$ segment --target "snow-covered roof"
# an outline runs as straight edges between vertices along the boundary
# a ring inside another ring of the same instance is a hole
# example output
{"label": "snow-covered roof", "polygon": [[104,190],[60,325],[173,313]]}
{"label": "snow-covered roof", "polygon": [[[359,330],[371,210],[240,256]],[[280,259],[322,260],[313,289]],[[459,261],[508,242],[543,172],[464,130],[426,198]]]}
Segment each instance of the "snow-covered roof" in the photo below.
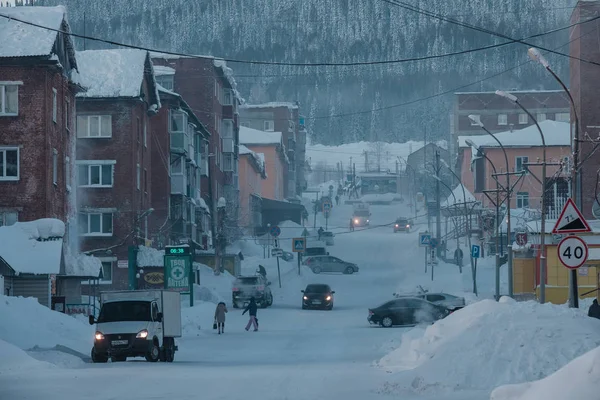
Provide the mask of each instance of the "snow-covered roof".
{"label": "snow-covered roof", "polygon": [[[509,92],[512,94],[526,94],[547,93],[564,93],[564,91],[560,90],[510,90]],[[456,92],[453,94],[458,95],[469,95],[488,94],[492,94],[496,95],[496,91],[480,91],[478,92]]]}
{"label": "snow-covered roof", "polygon": [[164,266],[164,250],[157,250],[157,249],[140,245],[138,246],[137,261],[138,267],[160,267]]}
{"label": "snow-covered roof", "polygon": [[[442,202],[441,206],[444,207],[452,206],[456,204],[462,204],[477,201],[473,194],[463,185],[459,184],[452,192],[444,202]],[[464,188],[464,193],[462,192]]]}
{"label": "snow-covered roof", "polygon": [[175,69],[171,68],[172,67],[158,65],[154,65],[154,71],[156,76],[175,75]]}
{"label": "snow-covered roof", "polygon": [[98,98],[129,97],[139,97],[144,77],[145,65],[148,55],[148,51],[133,49],[117,49],[113,50],[92,50],[77,52],[81,84],[87,88],[87,92],[79,93],[77,97]]}
{"label": "snow-covered roof", "polygon": [[291,102],[266,102],[268,103],[256,104],[244,104],[240,107],[248,109],[273,108],[286,107],[289,109],[297,109],[300,107],[296,104]]}
{"label": "snow-covered roof", "polygon": [[63,222],[57,219],[46,218],[29,222],[18,222],[10,226],[0,227],[0,257],[16,272],[34,274],[59,274],[62,259],[63,237],[65,233],[65,226]]}
{"label": "snow-covered roof", "polygon": [[264,172],[264,153],[261,153],[262,157],[258,154],[247,147],[243,145],[239,145],[239,154],[242,155],[247,155],[253,158],[258,165],[260,169],[260,172]]}
{"label": "snow-covered roof", "polygon": [[65,270],[65,275],[84,278],[98,278],[102,267],[102,263],[98,258],[80,253],[74,254],[67,248],[64,254]]}
{"label": "snow-covered roof", "polygon": [[[533,125],[519,130],[501,132],[494,135],[505,147],[524,147],[541,146],[541,138],[536,126]],[[545,141],[547,146],[570,146],[571,142],[570,129],[570,124],[566,122],[559,122],[550,120],[546,120],[539,123],[541,129],[544,135]],[[499,147],[498,143],[487,134],[485,135],[463,136],[458,137],[459,146],[463,148],[468,147],[466,140],[470,140],[479,147]]]}
{"label": "snow-covered roof", "polygon": [[11,19],[4,18],[0,18],[0,57],[16,57],[39,56],[47,56],[51,54],[55,42],[58,34],[44,29],[13,20],[14,18],[58,30],[61,29],[66,14],[66,10],[64,6],[58,6],[54,7],[5,7],[0,9],[0,15],[7,16]]}
{"label": "snow-covered roof", "polygon": [[257,145],[268,145],[272,144],[274,145],[282,143],[282,136],[281,132],[268,132],[247,127],[243,126],[240,126],[239,131],[239,140],[240,144]]}

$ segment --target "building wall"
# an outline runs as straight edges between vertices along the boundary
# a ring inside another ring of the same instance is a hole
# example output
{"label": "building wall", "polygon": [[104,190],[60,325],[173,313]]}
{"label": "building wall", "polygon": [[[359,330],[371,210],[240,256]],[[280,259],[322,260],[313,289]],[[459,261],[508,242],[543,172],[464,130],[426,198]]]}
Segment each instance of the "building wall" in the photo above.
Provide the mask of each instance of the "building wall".
{"label": "building wall", "polygon": [[[532,176],[532,172],[541,180],[541,166],[529,166],[531,173],[522,178],[520,183],[513,189],[513,193],[511,199],[511,208],[517,208],[517,192],[529,193],[529,208],[536,208],[541,209],[541,184]],[[489,207],[493,206],[487,197],[482,193],[475,193],[474,188],[474,177],[471,168],[471,147],[461,148],[462,155],[461,176],[461,180],[465,186],[478,200],[482,201],[485,206]],[[535,163],[542,159],[542,147],[512,148],[507,147],[506,150],[509,163],[510,171],[514,173],[516,164],[516,158],[520,156],[528,156],[530,163]],[[486,154],[491,161],[496,166],[498,173],[506,171],[506,162],[504,154],[500,148],[491,148],[485,148]],[[570,148],[561,146],[548,146],[546,156],[548,162],[558,162],[570,154]],[[485,165],[485,190],[492,190],[496,189],[496,181],[492,178],[493,170],[490,164],[486,160]],[[548,179],[555,175],[559,168],[558,166],[548,165],[546,175]],[[511,176],[511,187],[517,180],[518,176]],[[504,185],[505,177],[500,177],[500,183]]]}
{"label": "building wall", "polygon": [[[574,99],[580,122],[580,139],[585,139],[584,134],[596,139],[600,133],[600,108],[598,102],[598,94],[600,90],[600,70],[595,65],[570,58],[570,79],[568,83]],[[570,45],[570,56],[596,62],[600,62],[600,37],[596,34],[600,26],[598,20],[587,23],[573,26],[570,30],[570,37],[574,38]],[[597,167],[600,162],[600,153],[596,152],[581,166],[580,172],[581,178],[581,210],[586,218],[592,218],[592,208],[597,190],[596,175]],[[575,23],[581,20],[585,20],[597,16],[600,11],[600,2],[578,2],[571,18],[571,23]],[[581,142],[580,147],[580,154],[585,156],[591,153],[595,143]]]}
{"label": "building wall", "polygon": [[[67,183],[69,183],[72,166],[70,159],[73,149],[72,133],[74,134],[72,113],[75,104],[74,95],[66,79],[59,70],[43,67],[0,66],[1,81],[20,81],[24,84],[18,86],[18,116],[0,116],[0,146],[19,146],[19,179],[15,181],[0,180],[0,213],[7,211],[18,211],[18,221],[28,221],[44,218],[57,218],[67,223],[68,201]],[[55,123],[52,118],[53,100],[53,87],[57,93],[57,116]],[[53,160],[54,150],[56,150],[57,166],[57,182],[53,183]],[[69,117],[64,113],[69,104]],[[67,130],[66,122],[69,122],[70,131]]]}
{"label": "building wall", "polygon": [[285,193],[284,184],[285,184],[283,171],[287,168],[281,158],[276,146],[266,146],[246,145],[248,148],[257,153],[263,153],[265,158],[265,167],[267,178],[262,181],[262,197],[277,200],[285,200]]}
{"label": "building wall", "polygon": [[259,171],[256,170],[251,161],[251,155],[247,154],[241,154],[239,161],[240,191],[240,226],[246,230],[252,228],[251,195],[262,196],[262,181],[263,179]]}
{"label": "building wall", "polygon": [[[87,251],[119,245],[111,250],[113,256],[120,260],[127,260],[128,245],[145,243],[133,231],[139,228],[139,236],[143,238],[146,230],[145,219],[137,221],[140,214],[149,209],[151,205],[151,142],[148,135],[149,119],[146,113],[148,105],[140,100],[121,100],[115,99],[99,100],[77,99],[77,115],[111,115],[112,138],[77,138],[77,160],[114,160],[113,179],[113,186],[104,188],[86,188],[78,187],[77,191],[79,214],[86,211],[95,212],[112,212],[112,235],[100,236],[80,236],[82,250]],[[126,289],[128,282],[127,270],[117,268],[116,261],[112,264],[112,289]],[[144,123],[147,128],[145,144],[143,130]],[[100,280],[100,284],[109,285],[106,281]],[[101,258],[103,252],[94,254]],[[139,166],[139,190],[138,187],[138,164]]]}
{"label": "building wall", "polygon": [[169,165],[170,161],[170,138],[168,129],[169,125],[169,110],[171,103],[165,98],[161,97],[161,107],[157,115],[151,118],[150,125],[148,131],[148,141],[151,142],[151,157],[152,162],[150,168],[152,178],[151,185],[151,206],[154,210],[149,218],[151,236],[152,240],[156,241],[155,245],[167,245],[170,232],[169,227],[171,223],[169,216],[171,185]]}

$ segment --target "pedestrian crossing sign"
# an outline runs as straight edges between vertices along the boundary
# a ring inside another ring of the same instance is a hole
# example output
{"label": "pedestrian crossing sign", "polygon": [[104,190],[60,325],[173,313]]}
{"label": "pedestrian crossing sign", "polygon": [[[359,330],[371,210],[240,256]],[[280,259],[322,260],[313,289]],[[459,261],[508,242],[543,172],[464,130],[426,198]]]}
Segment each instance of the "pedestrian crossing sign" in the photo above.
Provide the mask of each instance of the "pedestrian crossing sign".
{"label": "pedestrian crossing sign", "polygon": [[305,252],[306,246],[306,238],[302,237],[300,238],[293,238],[292,249],[293,252],[301,252],[299,253]]}
{"label": "pedestrian crossing sign", "polygon": [[419,246],[421,247],[425,247],[430,245],[431,239],[431,234],[426,232],[422,232],[420,233],[419,234]]}

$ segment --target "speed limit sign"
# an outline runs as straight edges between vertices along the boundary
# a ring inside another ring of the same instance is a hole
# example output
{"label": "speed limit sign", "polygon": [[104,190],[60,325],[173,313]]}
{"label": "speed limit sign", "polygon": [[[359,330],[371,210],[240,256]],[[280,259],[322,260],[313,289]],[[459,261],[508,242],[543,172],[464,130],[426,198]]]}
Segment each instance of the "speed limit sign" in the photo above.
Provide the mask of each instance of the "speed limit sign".
{"label": "speed limit sign", "polygon": [[587,245],[580,237],[574,236],[568,236],[561,240],[558,246],[558,255],[559,259],[564,266],[570,269],[576,269],[583,265],[588,260],[588,249]]}

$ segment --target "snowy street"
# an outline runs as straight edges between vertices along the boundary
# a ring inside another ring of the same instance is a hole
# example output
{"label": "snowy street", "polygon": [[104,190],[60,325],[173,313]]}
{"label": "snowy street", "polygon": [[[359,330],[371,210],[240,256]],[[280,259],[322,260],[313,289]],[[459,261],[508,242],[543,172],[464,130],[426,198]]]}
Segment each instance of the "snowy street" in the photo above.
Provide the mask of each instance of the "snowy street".
{"label": "snowy street", "polygon": [[[241,316],[241,310],[229,308],[225,335],[219,336],[213,331],[199,330],[196,336],[188,334],[178,341],[179,349],[174,364],[149,364],[142,360],[100,365],[87,364],[77,369],[55,369],[39,374],[24,374],[17,377],[0,376],[0,385],[8,398],[43,399],[49,393],[67,393],[64,382],[69,381],[68,395],[74,399],[86,397],[90,399],[123,398],[134,399],[167,398],[176,394],[178,399],[197,398],[201,392],[212,398],[228,399],[247,394],[248,398],[275,399],[297,399],[320,396],[332,398],[357,399],[380,398],[385,394],[386,372],[374,366],[375,362],[390,351],[393,343],[406,328],[386,329],[368,326],[366,310],[392,298],[392,293],[402,289],[413,290],[416,283],[427,283],[428,276],[423,273],[422,252],[416,245],[416,232],[393,234],[391,226],[375,227],[390,223],[405,210],[400,206],[374,206],[371,227],[348,233],[345,224],[351,212],[351,206],[339,206],[332,214],[329,226],[337,227],[336,245],[329,247],[331,254],[360,265],[360,273],[353,275],[329,274],[314,275],[309,269],[303,267],[302,276],[298,277],[295,263],[282,262],[283,288],[277,288],[276,269],[268,269],[275,297],[274,307],[258,311],[260,332],[243,331],[248,316]],[[336,291],[334,309],[330,311],[300,310],[301,291],[307,283],[327,283]],[[454,273],[459,280],[458,271],[446,271],[439,274]],[[212,321],[200,320],[205,328]]]}

